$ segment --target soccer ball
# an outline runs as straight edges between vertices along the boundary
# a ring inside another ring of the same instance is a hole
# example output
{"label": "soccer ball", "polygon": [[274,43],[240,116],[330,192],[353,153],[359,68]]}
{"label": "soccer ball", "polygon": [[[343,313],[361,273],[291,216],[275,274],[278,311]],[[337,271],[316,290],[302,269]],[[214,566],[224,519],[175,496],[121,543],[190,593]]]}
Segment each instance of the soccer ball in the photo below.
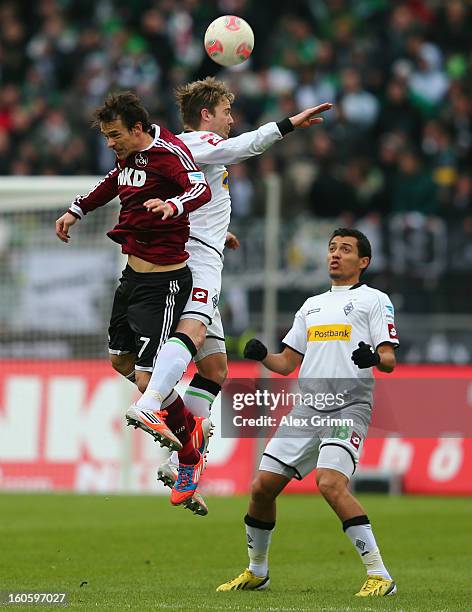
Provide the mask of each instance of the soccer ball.
{"label": "soccer ball", "polygon": [[205,34],[204,43],[205,49],[210,58],[217,63],[225,67],[238,65],[247,60],[251,55],[254,45],[254,34],[249,24],[243,19],[239,17],[231,15],[225,15],[214,20],[209,26]]}

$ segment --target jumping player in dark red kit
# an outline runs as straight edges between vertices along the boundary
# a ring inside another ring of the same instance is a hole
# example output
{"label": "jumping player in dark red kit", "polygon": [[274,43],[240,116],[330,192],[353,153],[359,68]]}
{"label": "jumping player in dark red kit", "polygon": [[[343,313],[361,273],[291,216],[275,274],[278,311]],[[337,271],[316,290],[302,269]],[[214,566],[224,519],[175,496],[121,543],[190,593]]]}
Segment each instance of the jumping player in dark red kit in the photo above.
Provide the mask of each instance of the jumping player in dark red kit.
{"label": "jumping player in dark red kit", "polygon": [[[67,212],[56,221],[56,235],[64,242],[68,242],[70,228],[87,214],[118,196],[122,205],[118,223],[107,235],[122,246],[122,252],[128,255],[128,262],[115,294],[109,329],[109,351],[112,366],[135,383],[143,393],[151,376],[155,355],[174,331],[192,289],[192,275],[186,264],[188,256],[184,248],[189,236],[188,214],[210,200],[211,192],[203,173],[198,168],[185,144],[165,128],[151,123],[147,112],[133,92],[119,94],[110,94],[103,105],[95,111],[95,122],[106,139],[108,147],[115,151],[117,158],[115,167],[85,196],[78,196]],[[193,446],[183,413],[162,414],[131,408],[127,413],[128,422],[149,432],[163,445],[178,451],[182,463],[194,466],[195,474],[199,475],[203,466],[203,457]],[[143,205],[151,199],[161,214],[150,213]],[[185,504],[193,510],[190,498]],[[194,502],[198,510],[199,496]]]}

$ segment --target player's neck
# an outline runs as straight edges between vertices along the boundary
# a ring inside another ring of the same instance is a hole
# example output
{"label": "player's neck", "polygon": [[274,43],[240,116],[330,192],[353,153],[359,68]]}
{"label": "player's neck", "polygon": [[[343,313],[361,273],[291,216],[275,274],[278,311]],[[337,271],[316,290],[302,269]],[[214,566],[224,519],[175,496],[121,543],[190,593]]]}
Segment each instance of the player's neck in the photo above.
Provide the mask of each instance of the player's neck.
{"label": "player's neck", "polygon": [[352,278],[348,279],[336,279],[331,281],[331,291],[338,291],[349,290],[353,286],[359,284],[359,278]]}
{"label": "player's neck", "polygon": [[154,137],[150,134],[146,132],[142,134],[139,140],[138,144],[139,148],[136,152],[142,151],[143,150],[149,147],[154,140]]}

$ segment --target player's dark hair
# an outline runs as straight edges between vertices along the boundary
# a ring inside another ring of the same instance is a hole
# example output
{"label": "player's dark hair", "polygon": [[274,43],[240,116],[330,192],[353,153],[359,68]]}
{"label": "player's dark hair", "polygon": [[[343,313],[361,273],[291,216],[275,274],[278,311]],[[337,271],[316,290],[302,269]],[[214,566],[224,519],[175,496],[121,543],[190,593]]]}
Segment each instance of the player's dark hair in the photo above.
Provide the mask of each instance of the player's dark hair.
{"label": "player's dark hair", "polygon": [[[338,228],[334,230],[329,240],[329,244],[335,236],[343,237],[352,237],[356,238],[359,257],[369,257],[369,265],[372,258],[372,248],[370,242],[367,237],[363,233],[356,229],[352,228]],[[361,271],[361,275],[364,273],[367,268],[366,268]]]}
{"label": "player's dark hair", "polygon": [[177,87],[175,91],[175,95],[180,111],[184,127],[194,129],[198,129],[201,118],[201,112],[205,107],[210,113],[214,113],[215,107],[223,100],[227,99],[231,105],[234,100],[234,95],[227,87],[225,83],[213,77],[206,77],[205,79],[196,81]]}
{"label": "player's dark hair", "polygon": [[151,125],[148,112],[144,107],[138,97],[130,91],[119,93],[110,93],[102,106],[96,109],[93,115],[93,125],[98,126],[102,123],[108,123],[120,119],[129,131],[139,122],[142,124],[143,131],[147,132],[151,129]]}

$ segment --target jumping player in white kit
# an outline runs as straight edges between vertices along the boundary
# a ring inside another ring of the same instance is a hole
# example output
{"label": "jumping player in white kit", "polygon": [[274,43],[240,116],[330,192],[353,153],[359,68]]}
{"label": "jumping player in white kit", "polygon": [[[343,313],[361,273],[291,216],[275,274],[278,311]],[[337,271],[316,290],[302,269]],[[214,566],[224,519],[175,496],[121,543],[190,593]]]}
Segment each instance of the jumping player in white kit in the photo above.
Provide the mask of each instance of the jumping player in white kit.
{"label": "jumping player in white kit", "polygon": [[[196,162],[203,172],[212,190],[212,199],[205,207],[204,213],[190,215],[190,236],[186,247],[190,256],[188,264],[193,275],[193,289],[175,332],[162,347],[156,357],[152,376],[146,391],[133,408],[134,413],[166,410],[170,413],[182,400],[174,389],[182,377],[192,359],[197,363],[198,373],[193,378],[184,396],[189,431],[194,430],[196,419],[202,420],[202,426],[195,429],[205,434],[194,440],[195,447],[205,453],[210,429],[209,417],[211,405],[218,394],[227,374],[227,363],[223,329],[218,308],[223,262],[223,250],[228,238],[227,232],[230,220],[231,204],[226,165],[235,164],[262,153],[296,128],[313,126],[324,121],[318,115],[332,107],[329,103],[305,110],[291,118],[268,123],[251,132],[228,139],[232,123],[231,107],[234,97],[223,82],[208,77],[178,88],[177,97],[185,131],[179,136],[190,149]],[[162,480],[173,488],[173,496],[179,490],[187,496],[190,489],[196,490],[199,478],[191,474],[187,466],[180,464],[178,473],[171,465],[165,466]],[[144,205],[153,212],[158,204],[150,200]],[[229,247],[237,247],[237,239],[229,234]]]}
{"label": "jumping player in white kit", "polygon": [[[373,367],[385,372],[392,372],[396,364],[394,351],[399,343],[394,321],[394,308],[387,295],[360,282],[360,277],[371,261],[371,245],[364,234],[352,228],[341,228],[333,232],[328,245],[328,271],[332,282],[330,290],[307,299],[295,316],[292,327],[283,340],[284,348],[281,353],[273,354],[257,339],[248,341],[244,353],[246,358],[261,361],[268,369],[286,376],[300,366],[299,382],[303,397],[316,398],[316,402],[306,398],[289,412],[295,425],[282,423],[266,447],[252,487],[249,508],[244,520],[248,545],[249,567],[235,578],[219,586],[216,591],[261,590],[269,586],[268,552],[276,515],[276,499],[292,478],[302,479],[316,467],[316,479],[320,492],[341,520],[343,529],[357,551],[367,573],[367,577],[357,596],[386,596],[395,594],[397,587],[384,564],[365,510],[347,487],[359,459],[372,414]],[[306,427],[315,417],[323,417],[321,423]],[[333,409],[333,399],[339,393],[339,409]]]}

